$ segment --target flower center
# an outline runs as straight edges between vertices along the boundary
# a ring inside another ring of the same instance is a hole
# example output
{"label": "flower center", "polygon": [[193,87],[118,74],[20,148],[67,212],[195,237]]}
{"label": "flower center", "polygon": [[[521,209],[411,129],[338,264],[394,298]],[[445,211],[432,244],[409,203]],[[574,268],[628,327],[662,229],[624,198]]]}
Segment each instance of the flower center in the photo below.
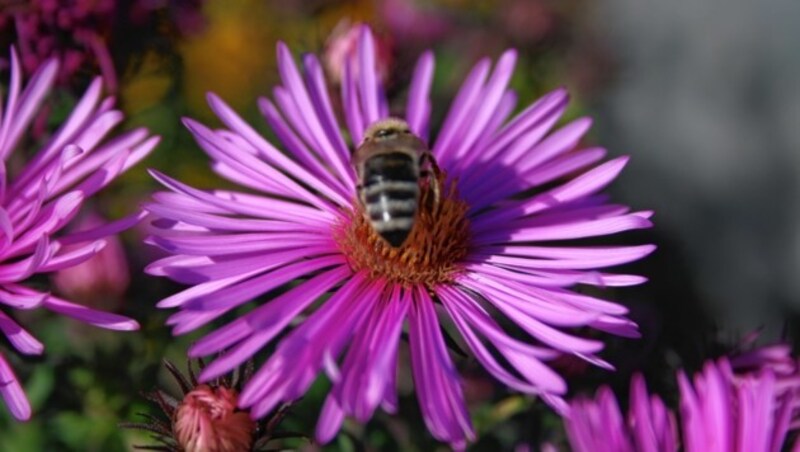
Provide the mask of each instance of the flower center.
{"label": "flower center", "polygon": [[437,284],[451,282],[461,269],[459,262],[467,255],[469,239],[469,222],[466,216],[468,205],[458,198],[456,182],[445,184],[446,174],[440,174],[438,178],[440,190],[438,204],[433,188],[424,182],[420,187],[420,198],[413,227],[408,237],[400,247],[393,247],[380,236],[364,213],[364,208],[360,202],[354,202],[354,208],[347,212],[336,235],[337,243],[354,271],[367,270],[372,278],[382,278],[407,287],[419,284],[431,288]]}

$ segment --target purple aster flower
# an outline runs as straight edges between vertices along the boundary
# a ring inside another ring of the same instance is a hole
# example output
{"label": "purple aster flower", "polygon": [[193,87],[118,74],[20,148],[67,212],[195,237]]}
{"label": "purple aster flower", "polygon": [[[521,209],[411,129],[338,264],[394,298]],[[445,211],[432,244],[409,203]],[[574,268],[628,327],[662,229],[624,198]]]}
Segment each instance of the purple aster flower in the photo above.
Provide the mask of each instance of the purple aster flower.
{"label": "purple aster flower", "polygon": [[[797,407],[800,384],[796,368],[791,375],[786,373],[785,361],[778,364],[774,370],[770,365],[771,359],[765,361],[758,371],[737,373],[727,358],[716,361],[707,361],[703,370],[690,380],[682,370],[678,375],[680,394],[680,415],[681,437],[678,436],[674,414],[667,409],[659,397],[648,395],[644,380],[640,375],[634,376],[631,386],[630,406],[627,418],[623,418],[615,397],[608,387],[601,387],[594,399],[579,399],[573,402],[565,424],[570,443],[577,452],[602,450],[627,451],[675,451],[680,443],[687,452],[780,451],[786,442],[792,419]],[[765,353],[770,355],[779,350],[771,346]]]}
{"label": "purple aster flower", "polygon": [[[599,269],[636,260],[654,250],[651,245],[596,247],[562,242],[650,227],[649,212],[629,212],[627,207],[609,203],[599,192],[617,176],[628,158],[601,163],[606,150],[576,146],[591,124],[585,117],[552,131],[568,103],[564,90],[554,91],[509,120],[517,99],[508,86],[516,57],[514,50],[503,55],[493,72],[487,59],[479,62],[468,76],[431,148],[443,172],[438,203],[429,184],[421,184],[416,222],[403,246],[396,249],[381,238],[366,219],[356,193],[357,179],[350,160],[351,150],[332,110],[319,59],[305,54],[302,74],[285,44],[278,44],[278,62],[283,84],[274,90],[274,100],[260,99],[258,104],[285,151],[268,142],[217,97],[209,94],[209,104],[226,127],[216,131],[188,118],[185,122],[222,176],[257,192],[200,191],[154,171],[153,175],[171,191],[158,193],[147,209],[158,218],[150,242],[173,254],[150,265],[147,271],[192,286],[158,303],[159,308],[181,308],[168,321],[177,335],[192,331],[260,296],[283,287],[281,293],[198,341],[188,352],[193,358],[225,352],[204,370],[200,378],[208,380],[232,370],[290,328],[273,353],[242,392],[239,403],[257,417],[303,394],[323,369],[334,383],[319,420],[316,437],[325,443],[336,434],[346,414],[365,422],[379,406],[392,413],[397,407],[395,385],[399,339],[407,324],[412,371],[423,418],[435,438],[459,446],[474,436],[456,369],[446,346],[442,322],[457,330],[477,360],[496,378],[515,390],[538,395],[561,410],[566,384],[545,362],[563,354],[572,354],[602,366],[611,367],[597,356],[604,342],[579,336],[573,329],[585,327],[630,337],[638,335],[623,306],[570,290],[573,285],[624,286],[641,283],[643,277],[605,273]],[[368,126],[389,115],[389,105],[376,75],[375,45],[370,30],[363,28],[354,60],[345,66],[342,93],[344,121],[352,143],[361,143]],[[425,52],[414,70],[405,117],[412,131],[425,141],[431,128],[429,92],[434,68],[433,55]],[[498,313],[530,334],[530,341],[515,340],[495,318]]]}
{"label": "purple aster flower", "polygon": [[[134,224],[142,217],[141,213],[113,222],[63,235],[57,235],[80,210],[83,202],[149,153],[159,141],[142,129],[123,134],[105,143],[100,142],[123,118],[121,112],[113,109],[113,98],[102,99],[100,78],[94,81],[65,122],[26,164],[22,155],[13,154],[43,100],[52,86],[58,71],[57,60],[49,60],[34,74],[26,87],[22,90],[22,68],[16,53],[11,51],[11,76],[5,108],[0,117],[0,281],[0,302],[5,308],[0,311],[0,329],[16,350],[25,355],[37,355],[43,353],[43,345],[14,321],[9,313],[11,309],[43,308],[100,327],[117,330],[133,330],[139,327],[135,321],[121,316],[93,310],[23,284],[36,274],[53,272],[80,264],[100,252],[106,244],[106,238]],[[19,383],[4,357],[0,354],[0,393],[14,416],[23,420],[29,418],[31,409]]]}

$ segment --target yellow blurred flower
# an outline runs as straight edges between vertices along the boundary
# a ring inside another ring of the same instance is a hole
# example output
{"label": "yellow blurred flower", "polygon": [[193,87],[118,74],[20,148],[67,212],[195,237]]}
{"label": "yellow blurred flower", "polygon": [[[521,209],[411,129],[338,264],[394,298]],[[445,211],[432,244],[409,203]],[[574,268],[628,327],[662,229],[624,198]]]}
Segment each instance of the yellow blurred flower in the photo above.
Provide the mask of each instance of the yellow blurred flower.
{"label": "yellow blurred flower", "polygon": [[175,84],[174,74],[168,70],[169,64],[166,58],[153,51],[149,51],[143,57],[142,61],[137,62],[126,70],[120,90],[120,96],[124,109],[129,116],[133,116],[161,102]]}
{"label": "yellow blurred flower", "polygon": [[267,93],[270,85],[268,75],[274,73],[274,40],[269,26],[271,13],[267,3],[259,0],[232,0],[228,1],[208,1],[203,9],[208,21],[205,31],[197,37],[188,40],[180,46],[184,67],[184,95],[191,115],[210,116],[205,99],[206,92],[212,91],[224,98],[235,108],[240,110],[251,107],[256,96]]}

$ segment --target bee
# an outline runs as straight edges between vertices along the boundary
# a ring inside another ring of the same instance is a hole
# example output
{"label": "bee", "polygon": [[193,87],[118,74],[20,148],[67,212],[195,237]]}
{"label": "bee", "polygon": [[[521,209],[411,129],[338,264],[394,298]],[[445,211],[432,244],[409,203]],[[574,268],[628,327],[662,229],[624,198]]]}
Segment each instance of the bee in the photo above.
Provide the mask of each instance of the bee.
{"label": "bee", "polygon": [[439,194],[438,176],[440,172],[431,152],[421,138],[411,132],[409,125],[405,121],[395,118],[387,118],[374,123],[366,130],[364,139],[355,151],[352,159],[358,178],[358,195],[364,210],[365,217],[375,231],[389,244],[395,248],[401,247],[411,233],[418,212],[421,193],[420,181],[427,179],[433,194],[433,203],[438,206]]}

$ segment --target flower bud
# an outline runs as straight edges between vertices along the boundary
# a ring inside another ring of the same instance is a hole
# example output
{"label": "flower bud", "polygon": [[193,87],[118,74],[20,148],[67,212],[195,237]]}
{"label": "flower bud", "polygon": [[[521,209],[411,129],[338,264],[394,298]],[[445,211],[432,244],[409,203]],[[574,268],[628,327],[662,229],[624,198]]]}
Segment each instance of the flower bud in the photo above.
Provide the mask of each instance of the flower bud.
{"label": "flower bud", "polygon": [[187,452],[233,452],[250,450],[253,440],[253,436],[256,424],[246,412],[236,410],[237,392],[233,389],[222,386],[214,388],[204,384],[198,386],[186,395],[175,412],[173,426],[173,433],[179,445]]}
{"label": "flower bud", "polygon": [[[358,70],[357,53],[358,41],[364,25],[358,22],[352,23],[346,20],[342,20],[336,26],[327,40],[323,57],[324,63],[333,82],[338,84],[342,82],[346,65],[351,63],[352,74],[356,79]],[[392,48],[391,41],[387,38],[375,36],[376,66],[375,70],[379,80],[383,83],[387,82],[392,62]]]}
{"label": "flower bud", "polygon": [[[107,237],[105,246],[91,258],[79,264],[62,269],[52,274],[52,281],[59,292],[67,297],[92,307],[110,309],[117,309],[122,296],[130,285],[130,273],[122,243],[116,236]],[[104,220],[97,215],[91,215],[80,221],[77,230],[86,230],[104,224]]]}

